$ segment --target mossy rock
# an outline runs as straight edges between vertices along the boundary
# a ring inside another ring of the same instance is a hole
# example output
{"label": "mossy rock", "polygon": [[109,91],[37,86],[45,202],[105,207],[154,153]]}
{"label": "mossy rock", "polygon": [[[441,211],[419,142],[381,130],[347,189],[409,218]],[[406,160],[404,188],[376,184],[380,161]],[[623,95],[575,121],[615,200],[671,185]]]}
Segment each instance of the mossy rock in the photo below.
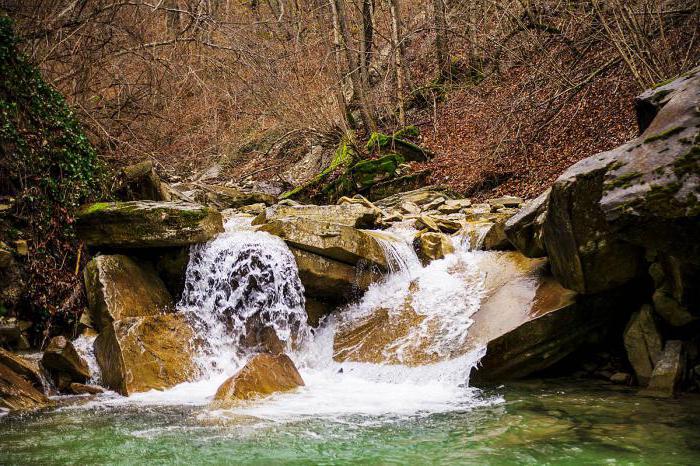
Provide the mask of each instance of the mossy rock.
{"label": "mossy rock", "polygon": [[371,152],[384,153],[396,153],[401,155],[405,160],[410,161],[425,162],[432,158],[433,154],[426,149],[403,138],[403,137],[410,136],[417,134],[415,127],[409,127],[398,131],[392,135],[388,135],[378,132],[373,132],[367,144],[367,150]]}
{"label": "mossy rock", "polygon": [[98,203],[86,206],[79,211],[76,223],[76,228],[79,238],[83,240],[90,246],[124,248],[138,248],[180,246],[208,241],[218,233],[223,232],[223,224],[221,215],[217,210],[191,203],[144,201],[130,201],[132,202]]}

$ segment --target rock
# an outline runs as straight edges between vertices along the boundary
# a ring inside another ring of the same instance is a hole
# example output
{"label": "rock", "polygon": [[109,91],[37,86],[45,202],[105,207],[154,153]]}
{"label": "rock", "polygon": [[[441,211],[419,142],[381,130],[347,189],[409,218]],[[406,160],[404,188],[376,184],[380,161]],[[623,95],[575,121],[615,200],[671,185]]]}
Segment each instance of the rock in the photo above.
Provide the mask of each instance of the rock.
{"label": "rock", "polygon": [[662,350],[662,340],[654,318],[652,308],[648,305],[643,305],[641,310],[633,314],[624,332],[624,342],[629,361],[634,370],[640,385],[646,385],[650,379],[653,369],[659,358]]}
{"label": "rock", "polygon": [[402,202],[411,202],[419,206],[423,206],[441,197],[445,199],[453,199],[457,197],[454,194],[447,190],[436,186],[427,186],[411,191],[403,192],[386,197],[374,201],[375,205],[381,208],[390,208],[395,206]]}
{"label": "rock", "polygon": [[304,386],[304,382],[290,358],[284,354],[277,355],[257,354],[246,365],[233,376],[225,381],[218,389],[214,397],[215,405],[224,405],[235,401],[267,396],[277,392],[282,392],[292,390],[300,386]]}
{"label": "rock", "polygon": [[486,232],[483,238],[482,247],[485,250],[507,250],[513,248],[505,233],[505,226],[507,221],[510,217],[510,214],[497,214],[498,216],[493,218],[491,225]]}
{"label": "rock", "polygon": [[305,205],[291,206],[277,205],[267,208],[264,213],[260,215],[253,221],[253,225],[258,225],[277,220],[287,218],[303,218],[320,221],[326,221],[331,220],[337,224],[349,226],[357,228],[371,228],[375,227],[380,217],[381,213],[378,208],[371,208],[359,203],[344,203],[339,205],[324,205],[320,206],[312,205]]}
{"label": "rock", "polygon": [[26,240],[17,240],[13,242],[16,254],[20,256],[27,256],[29,252],[28,244]]}
{"label": "rock", "polygon": [[25,350],[31,348],[25,331],[32,325],[28,322],[20,321],[15,318],[6,318],[0,317],[0,344],[12,348],[20,350]]}
{"label": "rock", "polygon": [[294,218],[276,220],[259,227],[259,231],[263,231],[280,237],[290,246],[313,253],[348,264],[354,265],[361,261],[378,266],[386,271],[387,266],[386,259],[382,248],[376,239],[367,232],[343,225],[307,219]]}
{"label": "rock", "polygon": [[237,210],[243,213],[247,213],[256,216],[264,213],[267,206],[263,203],[257,203],[255,204],[240,206]]}
{"label": "rock", "polygon": [[161,278],[167,289],[177,302],[180,298],[184,289],[186,272],[190,257],[190,247],[176,247],[174,248],[159,248],[156,250],[149,250],[150,261],[154,264],[157,275]]}
{"label": "rock", "polygon": [[359,194],[355,194],[352,198],[345,196],[341,197],[337,202],[338,205],[350,204],[361,205],[373,210],[378,209],[375,205],[366,198]]}
{"label": "rock", "polygon": [[366,290],[369,285],[380,278],[379,274],[335,260],[293,247],[289,248],[294,256],[296,261],[300,279],[305,288],[305,295],[336,302],[344,302],[348,300],[357,292]]}
{"label": "rock", "polygon": [[83,383],[90,379],[91,374],[87,363],[78,353],[71,342],[62,336],[57,336],[52,338],[42,356],[42,364],[56,379],[59,374],[65,374],[69,377],[71,381]]}
{"label": "rock", "polygon": [[170,201],[171,197],[170,193],[166,186],[162,183],[153,166],[153,162],[149,160],[133,165],[124,168],[119,175],[118,180],[118,187],[116,191],[117,197],[124,201],[138,201],[142,200],[163,201]]}
{"label": "rock", "polygon": [[247,205],[262,203],[269,206],[277,202],[277,198],[269,194],[261,192],[247,192],[236,188],[219,185],[212,185],[197,183],[196,186],[204,191],[207,205],[215,205],[218,209],[233,208],[238,208]]}
{"label": "rock", "polygon": [[13,254],[10,248],[4,243],[0,241],[0,269],[5,269],[10,267],[14,262]]}
{"label": "rock", "polygon": [[651,375],[648,387],[642,393],[650,396],[670,398],[675,396],[678,390],[680,382],[682,381],[685,363],[683,352],[683,342],[678,340],[669,340],[666,344],[662,353]]}
{"label": "rock", "polygon": [[94,258],[87,265],[84,271],[84,277],[91,321],[98,331],[108,328],[113,321],[133,317],[154,316],[173,308],[172,297],[159,277],[151,270],[141,267],[128,257],[123,255],[102,255]]}
{"label": "rock", "polygon": [[[367,193],[367,197],[372,200],[383,199],[393,195],[412,190],[425,186],[432,171],[428,169],[418,171],[401,175],[391,179],[372,185]],[[400,164],[397,172],[404,166]]]}
{"label": "rock", "polygon": [[700,267],[681,260],[673,256],[658,255],[655,262],[650,265],[649,272],[654,280],[655,288],[653,299],[655,310],[665,321],[674,326],[681,326],[686,325],[700,318],[700,289],[697,285],[700,281]]}
{"label": "rock", "polygon": [[262,325],[259,317],[257,316],[246,320],[246,335],[243,342],[246,348],[269,354],[280,354],[284,353],[286,347],[286,343],[280,339],[272,326],[268,325]]}
{"label": "rock", "polygon": [[102,387],[94,385],[83,384],[79,383],[71,383],[69,386],[69,391],[76,395],[89,394],[91,395],[104,393],[106,391]]}
{"label": "rock", "polygon": [[117,203],[98,203],[86,206],[79,212],[76,224],[76,231],[79,238],[83,240],[90,246],[103,246],[119,248],[139,248],[181,246],[207,241],[223,231],[222,215],[215,210],[196,204],[176,202],[132,201]]}
{"label": "rock", "polygon": [[471,206],[471,201],[468,199],[448,199],[436,209],[442,213],[447,214],[460,212],[462,210]]}
{"label": "rock", "polygon": [[543,237],[543,226],[546,214],[550,189],[548,189],[535,199],[530,201],[515,214],[506,221],[504,228],[504,233],[512,245],[527,257],[533,258],[544,257],[546,253]]}
{"label": "rock", "polygon": [[323,318],[329,314],[330,314],[333,308],[329,303],[319,300],[312,298],[307,298],[305,303],[305,307],[307,314],[307,323],[311,326],[315,328],[319,326]]}
{"label": "rock", "polygon": [[427,211],[436,210],[446,202],[446,199],[443,197],[439,197],[423,205],[422,208],[423,211]]}
{"label": "rock", "polygon": [[141,317],[122,318],[113,322],[101,332],[95,341],[95,355],[100,368],[103,382],[106,386],[125,396],[135,393],[155,389],[162,390],[192,379],[197,375],[196,366],[192,360],[194,335],[191,328],[182,315],[176,314],[164,314]]}
{"label": "rock", "polygon": [[35,388],[42,392],[46,390],[45,382],[38,364],[34,361],[26,359],[18,355],[0,348],[0,363],[8,368],[27,381]]}
{"label": "rock", "polygon": [[629,373],[623,372],[616,372],[609,377],[609,379],[612,383],[625,385],[629,384],[630,380],[631,380],[631,376]]}
{"label": "rock", "polygon": [[489,199],[486,202],[492,207],[505,207],[518,208],[523,204],[523,200],[521,198],[514,196],[506,196],[502,197]]}
{"label": "rock", "polygon": [[50,400],[27,380],[1,362],[0,363],[0,407],[11,410],[30,410],[42,408],[52,404]]}
{"label": "rock", "polygon": [[700,141],[698,137],[700,118],[697,108],[700,103],[700,67],[670,84],[654,119],[639,137],[617,148],[585,159],[569,168],[552,186],[544,227],[544,242],[555,274],[565,286],[583,293],[593,293],[614,288],[642,274],[645,250],[676,257],[694,265],[700,264],[700,244],[696,240],[700,235]]}
{"label": "rock", "polygon": [[421,211],[421,207],[414,203],[409,201],[405,201],[398,204],[395,208],[399,213],[406,215],[406,214],[411,215],[419,215]]}
{"label": "rock", "polygon": [[439,226],[435,219],[430,216],[426,215],[422,215],[416,219],[415,228],[419,230],[426,230],[434,232],[439,232],[441,231]]}
{"label": "rock", "polygon": [[426,232],[417,236],[414,241],[414,247],[419,257],[424,264],[426,264],[434,260],[441,259],[455,251],[451,238],[442,233]]}

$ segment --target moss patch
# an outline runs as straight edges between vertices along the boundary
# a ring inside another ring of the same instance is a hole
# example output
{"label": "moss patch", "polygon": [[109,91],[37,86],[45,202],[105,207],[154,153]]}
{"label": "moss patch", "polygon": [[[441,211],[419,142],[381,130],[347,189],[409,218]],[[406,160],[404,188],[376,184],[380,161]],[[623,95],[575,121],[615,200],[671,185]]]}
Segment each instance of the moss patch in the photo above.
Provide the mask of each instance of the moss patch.
{"label": "moss patch", "polygon": [[664,131],[648,137],[644,141],[644,143],[650,143],[659,140],[663,140],[668,138],[685,130],[686,128],[682,126],[673,127]]}

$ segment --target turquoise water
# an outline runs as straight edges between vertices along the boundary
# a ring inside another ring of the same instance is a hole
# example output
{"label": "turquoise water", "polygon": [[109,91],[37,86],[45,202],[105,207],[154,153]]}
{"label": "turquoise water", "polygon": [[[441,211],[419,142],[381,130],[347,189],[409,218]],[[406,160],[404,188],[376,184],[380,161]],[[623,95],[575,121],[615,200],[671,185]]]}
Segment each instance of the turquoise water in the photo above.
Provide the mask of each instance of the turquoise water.
{"label": "turquoise water", "polygon": [[174,464],[504,464],[700,464],[700,397],[688,395],[679,400],[656,400],[637,396],[634,390],[588,381],[555,380],[523,382],[500,387],[477,396],[483,401],[472,408],[447,412],[421,413],[408,416],[376,415],[302,416],[284,421],[210,411],[204,406],[158,405],[112,405],[93,402],[82,406],[71,405],[40,413],[0,417],[0,464],[7,464]]}

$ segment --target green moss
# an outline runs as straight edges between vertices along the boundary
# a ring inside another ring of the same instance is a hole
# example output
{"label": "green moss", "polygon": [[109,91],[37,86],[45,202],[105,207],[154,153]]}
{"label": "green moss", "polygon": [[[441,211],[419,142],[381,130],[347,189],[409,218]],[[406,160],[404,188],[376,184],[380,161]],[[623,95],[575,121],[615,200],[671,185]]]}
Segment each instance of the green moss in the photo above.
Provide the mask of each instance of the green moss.
{"label": "green moss", "polygon": [[609,182],[605,186],[605,190],[608,191],[617,188],[624,189],[631,186],[633,182],[642,176],[642,174],[637,172],[633,172],[618,176]]}
{"label": "green moss", "polygon": [[395,132],[393,135],[394,138],[404,139],[407,138],[416,138],[420,136],[420,129],[413,125],[409,125]]}
{"label": "green moss", "polygon": [[677,79],[677,76],[675,76],[670,78],[659,82],[652,85],[651,89],[656,89],[663,86],[667,85],[671,83]]}
{"label": "green moss", "polygon": [[111,203],[105,202],[97,202],[99,203],[94,203],[89,205],[80,210],[80,215],[88,215],[104,209],[112,205]]}
{"label": "green moss", "polygon": [[673,170],[676,176],[680,178],[689,173],[697,173],[699,168],[700,156],[700,145],[694,145],[687,153],[677,158],[673,164]]}
{"label": "green moss", "polygon": [[662,132],[648,137],[644,141],[644,143],[650,143],[659,140],[667,139],[668,138],[685,130],[686,128],[682,126],[673,127]]}

